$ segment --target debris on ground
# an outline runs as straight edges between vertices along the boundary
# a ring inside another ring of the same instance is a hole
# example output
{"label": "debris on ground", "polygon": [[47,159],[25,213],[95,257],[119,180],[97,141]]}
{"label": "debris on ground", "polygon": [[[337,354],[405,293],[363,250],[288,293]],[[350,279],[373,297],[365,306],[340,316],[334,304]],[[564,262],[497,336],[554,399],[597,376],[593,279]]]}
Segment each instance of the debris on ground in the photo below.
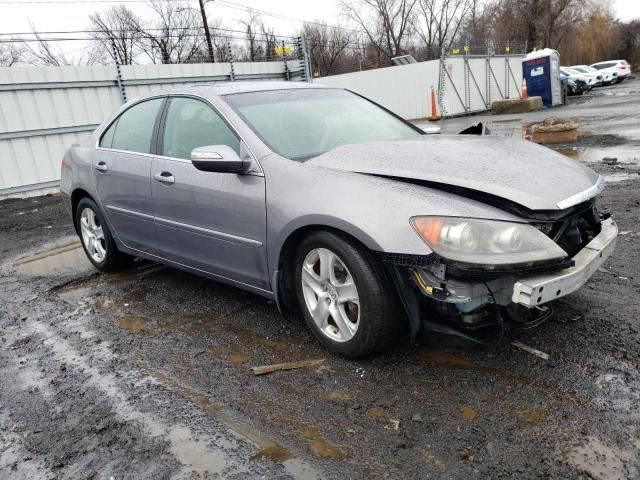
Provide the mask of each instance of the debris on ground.
{"label": "debris on ground", "polygon": [[548,362],[550,355],[546,353],[525,344],[518,341],[514,341],[510,343],[516,347],[531,354],[540,358]]}
{"label": "debris on ground", "polygon": [[532,137],[532,141],[539,144],[552,144],[573,143],[577,141],[578,137],[578,125],[571,121],[555,117],[546,118],[541,124],[535,124],[531,127]]}
{"label": "debris on ground", "polygon": [[602,163],[609,165],[613,165],[618,163],[618,159],[615,157],[605,157],[602,159]]}
{"label": "debris on ground", "polygon": [[255,367],[250,367],[255,375],[263,375],[282,370],[289,370],[313,366],[319,365],[323,363],[326,359],[315,359],[311,360],[305,360],[293,362],[275,364]]}

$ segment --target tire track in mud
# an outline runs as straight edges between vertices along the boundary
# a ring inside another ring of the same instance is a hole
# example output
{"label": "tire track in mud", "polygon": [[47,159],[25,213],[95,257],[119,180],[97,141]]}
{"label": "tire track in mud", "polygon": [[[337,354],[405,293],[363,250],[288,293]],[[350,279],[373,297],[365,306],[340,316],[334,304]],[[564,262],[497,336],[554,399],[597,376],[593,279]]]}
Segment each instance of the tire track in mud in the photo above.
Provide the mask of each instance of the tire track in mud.
{"label": "tire track in mud", "polygon": [[[55,378],[48,383],[45,374],[30,365],[45,358],[50,367],[54,365],[81,377],[82,390],[95,390],[98,396],[110,403],[110,409],[119,421],[129,425],[135,425],[150,442],[164,442],[167,446],[167,451],[183,466],[175,470],[171,478],[200,478],[214,475],[247,477],[262,477],[267,471],[272,479],[288,477],[287,470],[298,478],[319,478],[320,474],[302,461],[288,454],[283,465],[251,460],[256,447],[273,449],[277,444],[257,434],[253,436],[229,429],[230,417],[226,421],[213,417],[221,425],[214,434],[205,433],[202,428],[192,429],[188,424],[167,422],[146,409],[138,408],[131,399],[137,399],[137,392],[132,394],[125,384],[138,388],[146,383],[169,391],[193,402],[193,398],[179,388],[172,388],[172,382],[161,382],[151,375],[127,370],[118,365],[117,373],[108,373],[119,359],[109,348],[109,344],[99,339],[97,333],[86,327],[87,321],[83,321],[83,315],[88,314],[88,306],[82,302],[74,311],[53,317],[59,323],[54,327],[38,320],[25,320],[14,329],[8,344],[17,346],[18,353],[22,354],[19,361],[9,358],[5,362],[14,376],[13,395],[20,396],[19,391],[26,392],[34,403],[48,404],[52,409],[57,393],[55,389],[61,380]],[[84,342],[80,350],[74,347],[67,334],[60,331],[73,332]],[[65,470],[76,470],[73,474],[63,473],[63,478],[76,478],[77,469],[67,465]],[[33,430],[40,432],[36,426]]]}

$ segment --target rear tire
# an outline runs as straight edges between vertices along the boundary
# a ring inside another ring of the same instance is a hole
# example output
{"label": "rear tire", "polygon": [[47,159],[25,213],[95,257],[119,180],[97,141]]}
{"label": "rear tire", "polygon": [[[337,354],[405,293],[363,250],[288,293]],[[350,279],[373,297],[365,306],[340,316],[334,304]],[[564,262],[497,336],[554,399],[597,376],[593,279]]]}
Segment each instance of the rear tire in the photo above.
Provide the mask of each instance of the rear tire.
{"label": "rear tire", "polygon": [[98,270],[106,272],[119,270],[125,267],[132,261],[133,257],[119,252],[112,235],[105,221],[101,211],[97,206],[94,201],[87,197],[83,197],[79,202],[76,209],[75,216],[77,230],[84,250],[88,258],[91,262]]}
{"label": "rear tire", "polygon": [[383,265],[370,251],[344,235],[318,230],[306,237],[298,247],[294,262],[296,294],[307,325],[317,339],[330,351],[338,355],[350,358],[358,358],[368,356],[389,346],[396,338],[401,321],[396,294],[391,283],[386,276]]}

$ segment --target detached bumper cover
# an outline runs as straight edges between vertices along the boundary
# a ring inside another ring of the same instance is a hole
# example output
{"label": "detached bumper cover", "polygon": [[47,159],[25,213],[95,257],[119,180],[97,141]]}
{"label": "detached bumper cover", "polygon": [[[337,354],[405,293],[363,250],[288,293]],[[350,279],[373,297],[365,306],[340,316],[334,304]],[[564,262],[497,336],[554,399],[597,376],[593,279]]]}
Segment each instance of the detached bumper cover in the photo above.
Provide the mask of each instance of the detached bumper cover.
{"label": "detached bumper cover", "polygon": [[617,226],[610,217],[601,223],[601,232],[579,252],[573,258],[575,266],[555,273],[536,276],[521,279],[514,284],[512,302],[529,307],[534,307],[567,295],[579,289],[593,274],[611,254],[615,247],[618,230]]}

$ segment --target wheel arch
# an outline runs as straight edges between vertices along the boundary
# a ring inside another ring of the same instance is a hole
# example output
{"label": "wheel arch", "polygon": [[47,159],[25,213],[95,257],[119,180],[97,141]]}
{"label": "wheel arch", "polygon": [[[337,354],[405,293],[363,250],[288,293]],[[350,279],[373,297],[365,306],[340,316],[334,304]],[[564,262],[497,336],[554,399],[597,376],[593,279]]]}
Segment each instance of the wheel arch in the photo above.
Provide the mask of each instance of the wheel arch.
{"label": "wheel arch", "polygon": [[85,189],[81,188],[77,188],[72,191],[70,199],[71,203],[71,211],[74,227],[78,234],[78,227],[76,219],[76,213],[77,207],[82,198],[88,198],[95,202],[95,200]]}
{"label": "wheel arch", "polygon": [[379,245],[369,236],[351,225],[346,229],[331,223],[308,223],[291,230],[286,235],[280,244],[273,274],[272,284],[274,288],[275,299],[279,308],[283,313],[297,308],[294,279],[294,261],[297,247],[305,237],[316,231],[327,231],[346,238],[359,244],[370,251],[379,250]]}

